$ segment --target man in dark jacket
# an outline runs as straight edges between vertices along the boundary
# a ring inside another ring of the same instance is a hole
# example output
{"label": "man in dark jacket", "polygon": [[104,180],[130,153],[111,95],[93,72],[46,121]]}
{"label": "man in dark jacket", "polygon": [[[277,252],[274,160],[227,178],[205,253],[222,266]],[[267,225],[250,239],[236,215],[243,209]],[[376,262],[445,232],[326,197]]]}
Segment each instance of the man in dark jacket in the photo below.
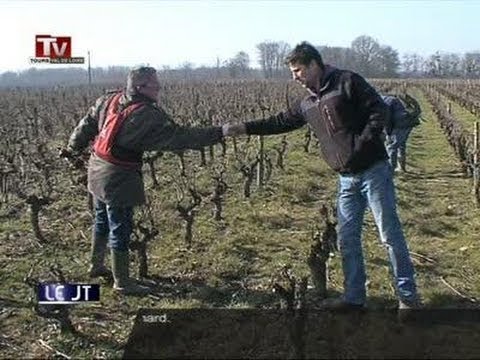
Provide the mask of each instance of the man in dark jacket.
{"label": "man in dark jacket", "polygon": [[92,152],[88,167],[88,188],[95,198],[95,223],[92,243],[90,276],[94,277],[111,275],[104,263],[107,241],[111,248],[114,288],[124,294],[146,294],[150,289],[140,285],[129,276],[129,241],[133,226],[133,207],[145,203],[144,186],[142,176],[142,155],[144,151],[190,149],[214,144],[222,140],[222,127],[200,128],[187,128],[176,125],[165,111],[156,105],[159,88],[159,83],[155,69],[150,67],[140,67],[131,71],[128,76],[126,90],[107,94],[99,98],[73,131],[68,143],[68,149],[63,155],[79,154],[93,141]]}
{"label": "man in dark jacket", "polygon": [[366,278],[361,241],[361,233],[364,214],[367,204],[372,210],[382,243],[386,246],[389,255],[399,299],[399,308],[404,309],[416,306],[418,301],[413,267],[396,209],[396,204],[392,174],[387,155],[381,136],[387,114],[387,107],[375,90],[359,75],[351,71],[341,70],[324,64],[318,51],[310,44],[303,42],[295,47],[286,59],[294,79],[308,91],[309,95],[286,111],[267,119],[248,122],[244,124],[229,126],[225,133],[228,136],[247,134],[265,135],[283,133],[297,129],[307,124],[312,128],[319,140],[320,149],[327,164],[339,174],[339,189],[337,201],[338,239],[341,251],[344,276],[344,296],[338,299],[328,299],[322,304],[328,308],[362,308],[366,301]]}

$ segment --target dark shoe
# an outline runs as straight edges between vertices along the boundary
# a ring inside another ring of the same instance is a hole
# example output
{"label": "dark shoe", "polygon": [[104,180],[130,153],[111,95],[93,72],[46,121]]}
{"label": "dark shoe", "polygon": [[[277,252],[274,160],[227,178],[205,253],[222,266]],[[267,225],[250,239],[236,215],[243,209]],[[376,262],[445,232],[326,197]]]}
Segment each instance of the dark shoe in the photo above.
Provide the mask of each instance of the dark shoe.
{"label": "dark shoe", "polygon": [[108,279],[113,279],[113,277],[112,273],[109,269],[104,266],[98,267],[91,266],[89,270],[89,277],[92,278],[102,277]]}
{"label": "dark shoe", "polygon": [[398,310],[417,310],[421,309],[422,305],[420,301],[418,300],[408,301],[410,300],[399,300]]}
{"label": "dark shoe", "polygon": [[117,291],[123,295],[133,295],[142,296],[150,294],[152,291],[152,289],[146,286],[136,283],[138,282],[134,279],[129,278],[128,280],[121,285],[117,284],[119,283],[114,283],[113,289]]}
{"label": "dark shoe", "polygon": [[366,309],[366,308],[365,304],[358,304],[350,303],[346,302],[343,298],[339,297],[337,298],[328,298],[324,300],[320,303],[320,308],[324,310],[341,311],[362,311]]}
{"label": "dark shoe", "polygon": [[415,321],[417,318],[416,314],[417,315],[423,306],[419,300],[414,300],[410,301],[406,300],[399,300],[397,317],[400,322],[408,322]]}

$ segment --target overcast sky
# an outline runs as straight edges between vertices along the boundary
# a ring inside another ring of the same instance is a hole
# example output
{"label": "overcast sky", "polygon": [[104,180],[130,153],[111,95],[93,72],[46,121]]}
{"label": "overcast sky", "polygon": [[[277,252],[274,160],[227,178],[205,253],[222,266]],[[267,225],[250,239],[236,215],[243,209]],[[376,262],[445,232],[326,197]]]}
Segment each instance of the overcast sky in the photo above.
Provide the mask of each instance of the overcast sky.
{"label": "overcast sky", "polygon": [[[409,52],[428,55],[437,51],[463,53],[469,51],[480,51],[480,0],[454,1],[402,1],[398,0],[370,1],[149,1],[13,1],[0,0],[0,38],[2,42],[2,50],[0,58],[0,72],[21,70],[32,66],[29,59],[35,55],[35,35],[72,36],[72,56],[86,56],[90,49],[93,66],[128,65],[148,64],[158,67],[165,65],[176,67],[187,61],[196,65],[214,65],[218,56],[223,61],[243,50],[250,54],[252,65],[256,65],[257,55],[255,45],[265,40],[284,41],[292,45],[305,40],[317,45],[342,46],[348,47],[354,38],[360,35],[370,35],[382,44],[391,46],[402,54]],[[38,68],[53,67],[49,64],[33,65]]]}

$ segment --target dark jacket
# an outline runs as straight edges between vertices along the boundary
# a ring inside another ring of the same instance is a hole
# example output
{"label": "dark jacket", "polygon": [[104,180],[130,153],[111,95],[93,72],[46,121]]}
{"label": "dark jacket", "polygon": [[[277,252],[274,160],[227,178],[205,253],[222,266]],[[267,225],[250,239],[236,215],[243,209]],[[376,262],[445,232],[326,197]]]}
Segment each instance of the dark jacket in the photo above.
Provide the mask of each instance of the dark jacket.
{"label": "dark jacket", "polygon": [[[124,122],[116,137],[114,149],[116,157],[126,160],[136,160],[145,151],[166,150],[196,149],[220,142],[222,138],[222,127],[198,128],[189,128],[180,126],[174,123],[168,114],[161,108],[156,106],[154,102],[143,96],[128,97],[124,95],[119,102],[125,106],[130,103],[140,101],[145,102],[145,106],[134,111]],[[92,154],[90,158],[88,170],[88,188],[93,195],[109,205],[125,207],[139,205],[145,202],[144,186],[141,171],[112,164]],[[81,151],[86,148],[99,132],[99,119],[103,119],[107,99],[114,94],[110,93],[99,98],[73,131],[68,144],[73,151]]]}
{"label": "dark jacket", "polygon": [[421,111],[420,107],[418,103],[415,99],[410,97],[411,98],[408,110],[406,101],[399,96],[391,95],[382,95],[382,98],[387,106],[389,111],[389,119],[386,124],[385,128],[387,135],[391,135],[394,128],[395,129],[405,129],[412,128],[420,124],[419,118]]}
{"label": "dark jacket", "polygon": [[334,170],[343,174],[353,174],[363,171],[379,161],[388,158],[381,136],[388,112],[385,104],[372,86],[367,83],[363,77],[351,71],[341,70],[327,65],[322,79],[319,94],[312,93],[302,100],[298,101],[288,110],[264,120],[251,121],[246,123],[247,134],[255,134],[259,135],[276,134],[291,131],[301,127],[306,124],[310,126],[319,140],[320,149],[327,164]]}
{"label": "dark jacket", "polygon": [[385,130],[387,135],[391,135],[394,128],[399,128],[404,127],[399,125],[404,125],[405,121],[404,120],[408,115],[405,108],[398,98],[394,96],[388,95],[381,95],[382,99],[387,106],[389,115],[385,125]]}

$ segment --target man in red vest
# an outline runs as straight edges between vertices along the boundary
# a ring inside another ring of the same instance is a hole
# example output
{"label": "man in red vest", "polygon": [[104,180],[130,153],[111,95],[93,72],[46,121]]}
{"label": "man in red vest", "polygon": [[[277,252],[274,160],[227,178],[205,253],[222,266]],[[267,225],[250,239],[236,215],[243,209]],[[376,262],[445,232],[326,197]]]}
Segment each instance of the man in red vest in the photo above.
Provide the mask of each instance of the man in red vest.
{"label": "man in red vest", "polygon": [[144,186],[142,176],[142,155],[144,151],[163,150],[196,149],[220,142],[222,138],[222,127],[198,128],[189,128],[178,126],[162,108],[156,105],[159,88],[159,83],[155,69],[150,67],[138,67],[129,73],[125,91],[112,92],[100,97],[81,120],[70,137],[67,150],[63,151],[63,155],[75,156],[84,150],[93,141],[92,152],[88,167],[88,188],[95,198],[95,222],[91,253],[91,264],[89,273],[90,277],[111,276],[110,271],[103,265],[108,241],[111,249],[114,288],[123,294],[147,294],[150,289],[139,284],[129,276],[129,241],[133,226],[133,207],[145,203]]}

